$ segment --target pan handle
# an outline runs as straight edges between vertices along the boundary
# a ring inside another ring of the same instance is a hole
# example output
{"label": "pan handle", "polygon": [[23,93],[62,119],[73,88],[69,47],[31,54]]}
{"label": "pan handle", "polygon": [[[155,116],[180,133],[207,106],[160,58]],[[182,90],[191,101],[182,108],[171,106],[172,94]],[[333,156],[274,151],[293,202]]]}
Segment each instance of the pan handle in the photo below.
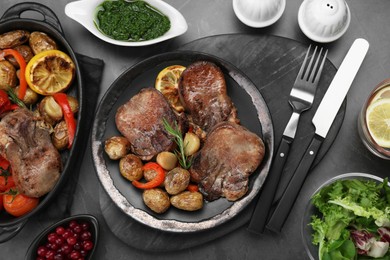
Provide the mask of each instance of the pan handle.
{"label": "pan handle", "polygon": [[42,14],[44,18],[43,21],[50,24],[52,26],[56,29],[62,34],[64,35],[62,27],[58,18],[54,12],[48,7],[42,4],[33,2],[22,2],[24,3],[19,3],[12,6],[4,12],[3,16],[1,17],[0,22],[3,22],[7,20],[14,19],[19,19],[21,18],[21,14],[26,11],[34,11],[38,12]]}
{"label": "pan handle", "polygon": [[1,227],[0,228],[0,243],[3,243],[8,241],[13,238],[13,237],[19,233],[26,223],[27,221],[27,219],[13,226]]}

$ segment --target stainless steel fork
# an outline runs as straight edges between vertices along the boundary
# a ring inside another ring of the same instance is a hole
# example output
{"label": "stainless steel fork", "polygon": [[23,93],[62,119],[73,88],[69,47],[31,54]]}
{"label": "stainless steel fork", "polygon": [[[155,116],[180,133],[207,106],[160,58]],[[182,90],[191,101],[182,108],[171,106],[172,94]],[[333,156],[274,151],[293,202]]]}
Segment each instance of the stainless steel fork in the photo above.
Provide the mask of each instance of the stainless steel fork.
{"label": "stainless steel fork", "polygon": [[302,65],[290,93],[289,102],[293,110],[293,112],[285,129],[280,143],[274,158],[272,166],[261,192],[258,202],[252,215],[248,230],[257,233],[262,233],[264,229],[269,213],[285,163],[287,159],[291,144],[295,136],[300,116],[302,112],[311,108],[328,51],[326,50],[321,59],[323,48],[317,53],[318,46],[315,47],[312,55],[310,55],[311,45],[310,45],[307,51]]}
{"label": "stainless steel fork", "polygon": [[283,135],[294,139],[297,128],[300,116],[302,112],[311,108],[314,98],[317,87],[326,57],[328,51],[326,50],[324,54],[319,68],[317,69],[321,56],[323,48],[321,48],[314,65],[313,64],[318,47],[316,46],[310,60],[309,64],[306,66],[309,56],[311,44],[308,49],[303,63],[301,67],[290,94],[289,102],[293,109],[293,112],[283,134]]}

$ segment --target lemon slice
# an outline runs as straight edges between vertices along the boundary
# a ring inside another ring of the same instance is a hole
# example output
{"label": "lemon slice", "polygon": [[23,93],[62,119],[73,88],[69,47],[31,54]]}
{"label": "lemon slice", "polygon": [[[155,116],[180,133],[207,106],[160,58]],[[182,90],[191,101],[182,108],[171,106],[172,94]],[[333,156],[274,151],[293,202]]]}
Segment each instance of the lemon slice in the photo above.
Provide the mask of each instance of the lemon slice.
{"label": "lemon slice", "polygon": [[155,88],[163,94],[170,104],[176,111],[180,112],[184,111],[184,108],[180,101],[179,97],[178,88],[179,81],[181,74],[185,69],[186,67],[179,65],[173,65],[167,67],[160,71],[156,79],[155,84]]}
{"label": "lemon slice", "polygon": [[390,98],[390,86],[386,87],[378,91],[373,98],[371,102],[374,102],[380,99],[385,98]]}
{"label": "lemon slice", "polygon": [[71,58],[64,52],[57,50],[49,50],[37,54],[30,60],[26,67],[25,76],[26,76],[26,80],[31,89],[37,93],[43,95],[50,95],[59,92],[65,91],[72,83],[75,73],[75,65]]}
{"label": "lemon slice", "polygon": [[378,100],[375,102],[370,104],[367,109],[366,114],[366,119],[369,132],[372,137],[377,144],[382,147],[386,148],[390,148],[390,98],[384,98]]}

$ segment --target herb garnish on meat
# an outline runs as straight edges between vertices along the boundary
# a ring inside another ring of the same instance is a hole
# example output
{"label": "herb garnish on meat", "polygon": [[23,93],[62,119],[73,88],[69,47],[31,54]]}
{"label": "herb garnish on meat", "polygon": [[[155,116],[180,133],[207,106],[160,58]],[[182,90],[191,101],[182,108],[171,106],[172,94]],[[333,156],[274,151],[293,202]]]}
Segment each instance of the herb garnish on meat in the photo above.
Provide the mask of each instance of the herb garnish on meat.
{"label": "herb garnish on meat", "polygon": [[185,146],[182,134],[180,130],[176,121],[175,121],[173,127],[164,117],[163,120],[163,124],[166,130],[169,134],[173,136],[174,140],[178,146],[178,148],[174,152],[178,159],[179,163],[183,169],[188,169],[191,167],[192,161],[192,157],[190,156],[186,156],[184,151],[185,147]]}

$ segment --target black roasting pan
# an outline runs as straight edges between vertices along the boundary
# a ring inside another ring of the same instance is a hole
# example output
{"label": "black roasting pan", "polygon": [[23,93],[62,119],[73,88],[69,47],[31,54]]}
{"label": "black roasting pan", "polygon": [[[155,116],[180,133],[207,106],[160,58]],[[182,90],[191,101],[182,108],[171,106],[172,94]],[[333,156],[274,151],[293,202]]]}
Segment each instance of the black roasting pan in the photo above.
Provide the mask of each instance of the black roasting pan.
{"label": "black roasting pan", "polygon": [[[55,40],[61,50],[67,53],[72,59],[76,66],[76,77],[71,87],[67,90],[67,94],[77,97],[80,107],[77,116],[77,127],[75,139],[72,148],[61,153],[63,164],[63,170],[59,180],[51,192],[40,198],[40,203],[32,212],[20,217],[13,217],[7,214],[3,210],[0,214],[0,243],[8,241],[18,233],[23,227],[29,218],[41,211],[50,204],[66,183],[66,181],[71,174],[75,174],[75,168],[78,158],[78,154],[82,153],[81,144],[83,138],[88,138],[86,131],[82,131],[85,127],[83,122],[85,122],[84,118],[85,104],[82,85],[82,79],[78,62],[74,51],[64,36],[64,33],[58,18],[54,12],[46,6],[39,3],[28,2],[24,2],[15,5],[6,10],[0,20],[0,34],[17,29],[21,29],[31,31],[38,31],[46,33]],[[22,18],[22,14],[27,11],[38,12],[43,16],[42,20],[31,18]]]}

